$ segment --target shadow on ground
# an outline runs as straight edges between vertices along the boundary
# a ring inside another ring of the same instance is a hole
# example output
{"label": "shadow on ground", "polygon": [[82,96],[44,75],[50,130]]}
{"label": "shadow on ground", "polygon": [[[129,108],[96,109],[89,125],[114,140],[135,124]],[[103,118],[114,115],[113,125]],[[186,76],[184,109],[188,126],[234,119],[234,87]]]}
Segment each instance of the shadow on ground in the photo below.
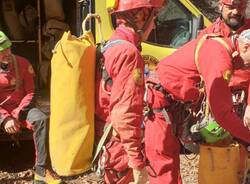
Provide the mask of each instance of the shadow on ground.
{"label": "shadow on ground", "polygon": [[1,151],[0,152],[0,170],[4,172],[18,172],[32,168],[35,160],[34,150],[33,141],[21,141],[19,146],[17,145],[13,142],[0,142]]}

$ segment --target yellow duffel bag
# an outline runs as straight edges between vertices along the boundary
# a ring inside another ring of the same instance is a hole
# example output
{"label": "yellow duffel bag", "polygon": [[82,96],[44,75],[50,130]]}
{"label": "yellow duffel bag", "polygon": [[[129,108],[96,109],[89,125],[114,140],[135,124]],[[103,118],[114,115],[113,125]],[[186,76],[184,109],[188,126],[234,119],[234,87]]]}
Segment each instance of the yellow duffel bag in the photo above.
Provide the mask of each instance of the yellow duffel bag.
{"label": "yellow duffel bag", "polygon": [[55,48],[51,63],[52,74],[51,75],[51,112],[49,138],[49,146],[52,166],[59,175],[64,176],[70,176],[80,174],[90,169],[91,164],[94,140],[94,115],[95,81],[96,48],[94,43],[92,34],[88,31],[82,36],[78,38],[74,36],[69,32],[65,32]]}
{"label": "yellow duffel bag", "polygon": [[200,156],[199,165],[198,178],[199,184],[219,184],[223,183],[228,184],[242,184],[245,172],[249,168],[248,163],[248,156],[247,152],[244,147],[238,144],[232,144],[228,146],[203,145],[200,145]]}

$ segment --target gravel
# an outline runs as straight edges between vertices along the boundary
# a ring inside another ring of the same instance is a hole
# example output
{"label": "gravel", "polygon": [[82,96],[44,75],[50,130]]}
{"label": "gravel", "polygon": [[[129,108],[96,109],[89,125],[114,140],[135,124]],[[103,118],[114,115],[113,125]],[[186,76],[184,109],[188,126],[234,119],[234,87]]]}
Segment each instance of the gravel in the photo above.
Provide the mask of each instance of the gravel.
{"label": "gravel", "polygon": [[[1,149],[0,156],[0,184],[32,184],[33,172],[32,168],[34,163],[34,150],[32,141],[24,141],[20,143],[20,148],[14,144],[9,143],[11,142],[6,143],[0,142]],[[197,179],[198,164],[199,156],[195,157],[196,156],[192,154],[188,155],[189,159],[188,159],[183,155],[180,156],[181,160],[181,172],[183,180],[183,184],[198,184]],[[94,173],[90,172],[75,177],[62,178],[66,184],[99,184],[103,183]],[[192,160],[189,158],[195,158]]]}

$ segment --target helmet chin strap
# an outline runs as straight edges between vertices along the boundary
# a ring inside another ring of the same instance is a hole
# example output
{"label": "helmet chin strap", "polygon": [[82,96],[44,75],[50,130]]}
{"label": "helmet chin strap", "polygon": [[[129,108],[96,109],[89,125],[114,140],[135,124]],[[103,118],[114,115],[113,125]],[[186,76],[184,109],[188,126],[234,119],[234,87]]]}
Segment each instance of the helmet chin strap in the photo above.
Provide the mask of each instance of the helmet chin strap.
{"label": "helmet chin strap", "polygon": [[152,9],[150,12],[150,15],[145,22],[141,30],[137,30],[140,32],[144,33],[148,27],[152,20],[154,16],[154,11],[156,10]]}
{"label": "helmet chin strap", "polygon": [[129,25],[130,24],[131,26],[140,37],[141,38],[143,34],[146,30],[148,27],[154,16],[154,10],[153,8],[150,12],[150,16],[147,17],[147,19],[141,29],[139,29],[134,20],[134,17],[129,16],[131,15],[125,14],[127,15],[123,14],[124,17],[126,17],[126,19]]}

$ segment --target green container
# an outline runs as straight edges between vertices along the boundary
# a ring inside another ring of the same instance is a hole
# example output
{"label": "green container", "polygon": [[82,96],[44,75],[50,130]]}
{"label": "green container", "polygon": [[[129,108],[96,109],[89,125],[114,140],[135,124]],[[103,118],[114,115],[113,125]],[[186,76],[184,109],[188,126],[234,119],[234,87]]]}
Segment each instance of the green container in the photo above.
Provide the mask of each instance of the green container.
{"label": "green container", "polygon": [[215,143],[224,139],[230,135],[230,133],[226,131],[226,130],[219,126],[217,122],[214,120],[209,120],[206,126],[200,129],[200,132],[202,137],[205,141],[207,143]]}
{"label": "green container", "polygon": [[1,52],[6,49],[11,47],[11,42],[7,36],[1,31],[0,32],[0,52]]}

